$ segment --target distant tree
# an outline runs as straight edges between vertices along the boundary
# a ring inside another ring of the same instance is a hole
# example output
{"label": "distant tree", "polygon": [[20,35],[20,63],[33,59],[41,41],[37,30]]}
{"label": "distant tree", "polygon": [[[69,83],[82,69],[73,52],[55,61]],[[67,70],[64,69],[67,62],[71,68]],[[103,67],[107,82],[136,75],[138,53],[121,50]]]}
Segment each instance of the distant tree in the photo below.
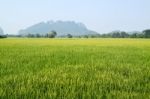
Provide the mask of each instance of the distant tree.
{"label": "distant tree", "polygon": [[50,31],[52,32],[48,33],[47,37],[48,35],[48,38],[55,38],[57,34],[57,32],[55,31]]}
{"label": "distant tree", "polygon": [[143,33],[144,37],[146,38],[150,38],[150,29],[146,29],[148,30],[144,30]]}
{"label": "distant tree", "polygon": [[27,37],[32,38],[34,37],[34,34],[29,34],[31,33],[27,34]]}
{"label": "distant tree", "polygon": [[132,33],[131,35],[130,33],[130,38],[137,38],[137,33]]}
{"label": "distant tree", "polygon": [[89,36],[88,35],[84,35],[83,38],[89,38]]}
{"label": "distant tree", "polygon": [[137,38],[144,38],[144,35],[142,33],[138,33],[137,36]]}
{"label": "distant tree", "polygon": [[67,34],[68,39],[69,38],[70,38],[74,37],[70,34]]}
{"label": "distant tree", "polygon": [[125,38],[129,37],[129,34],[125,33],[127,32],[122,31],[121,33],[120,31],[120,36],[121,38]]}
{"label": "distant tree", "polygon": [[42,36],[40,34],[36,34],[36,37],[39,38]]}
{"label": "distant tree", "polygon": [[7,38],[7,35],[0,35],[0,39],[3,38]]}
{"label": "distant tree", "polygon": [[56,37],[57,33],[57,32],[53,30],[54,31],[51,31],[53,35],[55,35]]}
{"label": "distant tree", "polygon": [[120,38],[121,36],[120,32],[113,32],[112,35],[113,38]]}
{"label": "distant tree", "polygon": [[108,36],[108,34],[101,34],[102,39],[103,38],[107,38]]}
{"label": "distant tree", "polygon": [[81,38],[81,36],[77,36],[77,38]]}
{"label": "distant tree", "polygon": [[90,35],[91,38],[96,38],[98,36],[94,35]]}

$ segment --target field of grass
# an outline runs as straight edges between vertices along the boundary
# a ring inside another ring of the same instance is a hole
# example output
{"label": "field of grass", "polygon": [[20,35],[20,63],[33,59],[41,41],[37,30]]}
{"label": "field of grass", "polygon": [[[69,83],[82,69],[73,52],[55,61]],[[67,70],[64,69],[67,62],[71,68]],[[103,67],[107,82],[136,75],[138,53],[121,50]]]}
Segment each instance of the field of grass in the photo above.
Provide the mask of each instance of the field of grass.
{"label": "field of grass", "polygon": [[6,98],[11,99],[11,98],[28,99],[49,99],[47,98],[56,99],[95,99],[105,99],[109,98],[114,99],[149,99],[150,97],[150,39],[28,39],[24,38],[20,39],[14,38],[8,38],[6,39],[0,39],[0,99]]}

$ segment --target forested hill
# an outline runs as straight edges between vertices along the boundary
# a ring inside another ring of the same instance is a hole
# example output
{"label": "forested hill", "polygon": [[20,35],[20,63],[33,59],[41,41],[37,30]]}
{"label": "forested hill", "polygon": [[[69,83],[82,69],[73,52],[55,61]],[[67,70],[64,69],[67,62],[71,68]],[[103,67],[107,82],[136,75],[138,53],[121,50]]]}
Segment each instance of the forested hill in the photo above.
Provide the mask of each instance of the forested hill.
{"label": "forested hill", "polygon": [[31,26],[25,29],[20,30],[19,33],[19,34],[23,35],[32,34],[37,34],[44,35],[51,31],[56,31],[58,36],[62,36],[65,35],[70,34],[74,36],[85,35],[90,35],[97,34],[96,32],[88,29],[87,28],[83,23],[77,23],[73,21],[55,21],[57,22],[51,21],[47,21],[49,22],[41,22]]}

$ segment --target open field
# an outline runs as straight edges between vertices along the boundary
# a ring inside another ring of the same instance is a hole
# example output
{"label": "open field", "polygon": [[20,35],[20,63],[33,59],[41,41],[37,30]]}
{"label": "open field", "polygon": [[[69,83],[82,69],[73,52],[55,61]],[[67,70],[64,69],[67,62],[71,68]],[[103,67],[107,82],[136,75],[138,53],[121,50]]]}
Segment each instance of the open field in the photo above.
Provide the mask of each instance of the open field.
{"label": "open field", "polygon": [[7,98],[22,98],[28,99],[32,98],[43,99],[51,98],[80,99],[82,98],[87,99],[107,98],[122,99],[130,98],[137,99],[146,99],[150,98],[150,39],[28,39],[24,38],[20,39],[14,38],[10,38],[6,39],[0,39],[0,99]]}

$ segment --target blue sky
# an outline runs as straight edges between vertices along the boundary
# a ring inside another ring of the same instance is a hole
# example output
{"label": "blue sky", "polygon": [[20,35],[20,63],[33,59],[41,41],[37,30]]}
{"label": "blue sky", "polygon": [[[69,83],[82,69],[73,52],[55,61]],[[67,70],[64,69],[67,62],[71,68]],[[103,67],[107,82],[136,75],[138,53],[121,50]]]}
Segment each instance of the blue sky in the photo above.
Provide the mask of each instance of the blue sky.
{"label": "blue sky", "polygon": [[0,25],[7,34],[13,34],[18,32],[18,30],[22,29],[39,22],[43,21],[54,20],[54,21],[58,20],[62,20],[66,21],[71,20],[84,23],[89,29],[94,30],[100,33],[111,32],[109,31],[117,30],[134,31],[136,30],[141,31],[144,29],[150,28],[150,0],[0,0]]}

